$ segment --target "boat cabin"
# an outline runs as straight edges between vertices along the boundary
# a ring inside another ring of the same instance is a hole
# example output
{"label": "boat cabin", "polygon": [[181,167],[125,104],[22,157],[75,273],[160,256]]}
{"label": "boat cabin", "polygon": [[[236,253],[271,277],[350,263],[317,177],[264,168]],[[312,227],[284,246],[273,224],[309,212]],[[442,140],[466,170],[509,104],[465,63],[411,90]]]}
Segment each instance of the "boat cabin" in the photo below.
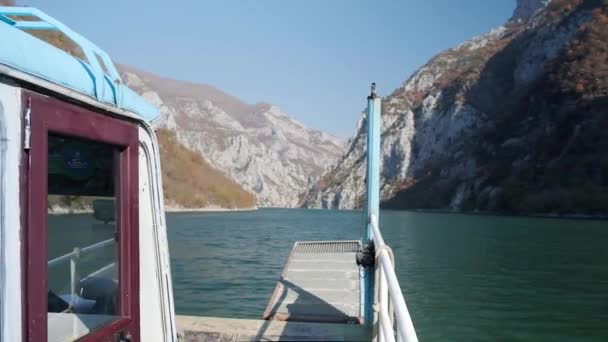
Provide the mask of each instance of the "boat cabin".
{"label": "boat cabin", "polygon": [[[0,269],[1,341],[177,341],[176,333],[157,141],[149,124],[159,117],[159,111],[122,83],[120,75],[107,54],[90,42],[58,21],[35,9],[24,7],[0,7],[0,252],[2,265]],[[77,52],[57,46],[57,42],[67,45]]]}

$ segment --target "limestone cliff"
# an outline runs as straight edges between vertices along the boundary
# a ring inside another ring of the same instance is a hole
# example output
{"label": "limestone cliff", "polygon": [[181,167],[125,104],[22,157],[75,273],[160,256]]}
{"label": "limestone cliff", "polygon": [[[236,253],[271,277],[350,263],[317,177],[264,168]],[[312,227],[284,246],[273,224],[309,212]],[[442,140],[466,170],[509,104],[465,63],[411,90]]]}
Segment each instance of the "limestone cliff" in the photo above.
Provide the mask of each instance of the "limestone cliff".
{"label": "limestone cliff", "polygon": [[244,103],[237,98],[209,85],[178,81],[164,78],[126,66],[120,66],[121,72],[126,84],[137,91],[161,109],[162,117],[159,125],[175,132],[178,141],[191,150],[199,152],[210,164],[222,171],[257,197],[257,206],[269,206],[292,207],[298,205],[298,196],[309,188],[328,166],[333,164],[343,152],[342,142],[329,134],[308,128],[290,117],[275,106],[264,103],[251,105]]}
{"label": "limestone cliff", "polygon": [[[382,198],[384,207],[403,208],[498,211],[516,213],[578,213],[595,214],[608,212],[608,118],[605,114],[608,108],[608,0],[520,0],[511,20],[490,32],[439,54],[418,70],[400,87],[384,98],[382,137]],[[302,205],[309,207],[338,208],[353,208],[362,206],[364,186],[365,119],[362,115],[355,134],[348,144],[345,154],[302,198]]]}

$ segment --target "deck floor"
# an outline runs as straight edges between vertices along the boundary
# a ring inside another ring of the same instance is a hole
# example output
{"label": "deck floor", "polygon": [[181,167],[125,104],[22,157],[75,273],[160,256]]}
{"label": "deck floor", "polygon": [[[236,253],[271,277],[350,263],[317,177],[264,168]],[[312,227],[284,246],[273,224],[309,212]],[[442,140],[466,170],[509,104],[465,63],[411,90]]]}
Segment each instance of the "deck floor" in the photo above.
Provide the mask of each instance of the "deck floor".
{"label": "deck floor", "polygon": [[243,319],[190,316],[176,316],[176,323],[181,342],[215,342],[256,341],[371,341],[370,331],[366,326],[346,324],[306,323]]}
{"label": "deck floor", "polygon": [[325,242],[299,242],[294,245],[279,281],[264,313],[264,319],[300,322],[341,323],[360,323],[360,287],[359,268],[356,263],[356,253],[360,246],[360,241],[327,241]]}

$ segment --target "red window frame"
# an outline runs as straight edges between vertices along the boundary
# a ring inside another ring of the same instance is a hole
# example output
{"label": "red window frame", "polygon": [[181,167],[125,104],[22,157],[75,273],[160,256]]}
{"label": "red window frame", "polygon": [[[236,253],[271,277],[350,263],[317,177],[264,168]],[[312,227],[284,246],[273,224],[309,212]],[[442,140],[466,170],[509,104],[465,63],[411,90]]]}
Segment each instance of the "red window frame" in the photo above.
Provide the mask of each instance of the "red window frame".
{"label": "red window frame", "polygon": [[120,186],[117,201],[118,212],[117,217],[119,252],[119,284],[120,318],[93,331],[81,338],[82,341],[116,341],[117,334],[131,335],[131,341],[140,341],[139,283],[138,152],[138,126],[134,123],[117,119],[50,97],[23,90],[23,100],[31,106],[31,147],[29,151],[29,166],[24,168],[24,178],[27,185],[27,214],[24,235],[25,245],[23,257],[25,274],[24,290],[25,318],[26,322],[24,327],[26,340],[34,342],[47,341],[47,290],[48,286],[47,261],[47,202],[48,134],[53,133],[110,144],[118,148],[119,180]]}

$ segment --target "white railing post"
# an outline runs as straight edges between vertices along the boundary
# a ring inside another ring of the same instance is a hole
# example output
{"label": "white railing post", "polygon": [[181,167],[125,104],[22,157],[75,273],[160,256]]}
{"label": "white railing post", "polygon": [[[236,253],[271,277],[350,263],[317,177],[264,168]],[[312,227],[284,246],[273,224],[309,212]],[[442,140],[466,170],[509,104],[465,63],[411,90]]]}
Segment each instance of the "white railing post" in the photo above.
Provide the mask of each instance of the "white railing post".
{"label": "white railing post", "polygon": [[388,316],[388,313],[386,309],[381,309],[381,313],[380,314],[382,318],[380,321],[381,325],[381,335],[384,341],[389,342],[395,342],[394,330],[392,328],[389,323],[390,319]]}
{"label": "white railing post", "polygon": [[405,342],[402,338],[400,334],[398,333],[397,332],[396,338],[397,342]]}
{"label": "white railing post", "polygon": [[380,282],[380,268],[379,264],[375,263],[374,268],[374,281],[375,287],[374,291],[373,312],[373,319],[372,342],[382,342],[383,340],[382,334],[380,326],[380,293],[382,285]]}
{"label": "white railing post", "polygon": [[379,286],[379,300],[380,306],[379,310],[381,335],[384,341],[389,342],[393,342],[396,340],[394,338],[393,327],[391,323],[392,321],[387,310],[389,301],[388,289],[388,285],[386,281],[385,273],[382,266],[380,266],[379,271]]}
{"label": "white railing post", "polygon": [[[70,265],[70,294],[72,295],[72,299],[70,303],[70,308],[75,300],[74,295],[79,295],[80,284],[79,263],[81,257],[98,249],[111,245],[115,240],[111,238],[82,248],[76,247],[72,250],[73,251],[48,261],[46,266],[49,268],[62,264],[69,261]],[[107,269],[109,265],[98,270]]]}
{"label": "white railing post", "polygon": [[[394,305],[395,313],[397,320],[398,333],[401,337],[403,341],[418,341],[407,306],[397,279],[395,273],[390,271],[386,271],[385,274],[387,280],[390,297]],[[392,270],[392,264],[386,248],[385,250],[380,251],[379,258],[383,268],[385,270]]]}
{"label": "white railing post", "polygon": [[[70,292],[72,296],[71,301],[72,302],[75,300],[75,295],[78,295],[79,282],[78,265],[80,257],[80,248],[75,247],[72,253],[70,260],[70,280],[71,278]],[[72,306],[73,302],[69,304]]]}
{"label": "white railing post", "polygon": [[79,254],[80,255],[84,255],[98,249],[112,244],[116,240],[113,238],[108,239],[92,245],[90,245],[81,249],[75,247],[74,251],[48,261],[47,263],[48,267],[50,267],[58,265],[69,260],[73,257],[77,249]]}
{"label": "white railing post", "polygon": [[[380,331],[379,336],[384,339],[394,338],[393,326],[389,312],[389,304],[394,311],[394,315],[397,331],[397,340],[404,342],[416,342],[418,341],[411,317],[407,308],[406,303],[395,272],[394,267],[392,252],[385,243],[378,227],[378,220],[375,215],[371,215],[369,223],[372,231],[372,235],[376,251],[376,263],[379,263],[380,277],[379,283],[383,285],[379,289],[379,319]],[[388,294],[384,294],[384,289],[388,289]]]}

